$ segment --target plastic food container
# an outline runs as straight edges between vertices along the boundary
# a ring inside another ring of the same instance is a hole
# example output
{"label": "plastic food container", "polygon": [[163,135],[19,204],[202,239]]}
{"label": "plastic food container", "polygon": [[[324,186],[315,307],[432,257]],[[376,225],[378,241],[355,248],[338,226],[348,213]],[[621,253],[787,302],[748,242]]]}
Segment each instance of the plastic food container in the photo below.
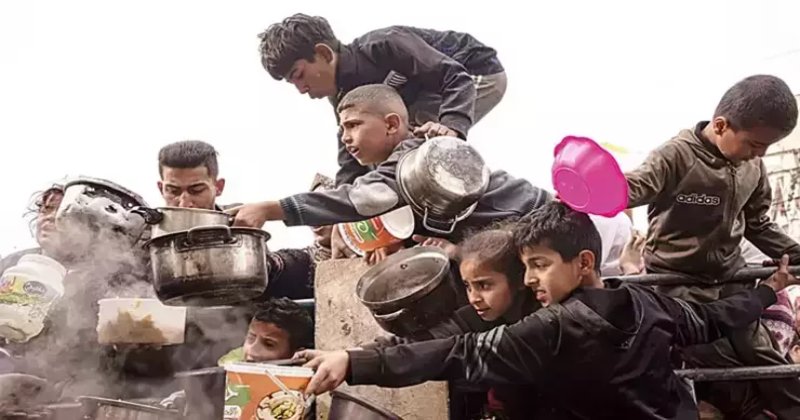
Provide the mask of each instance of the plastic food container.
{"label": "plastic food container", "polygon": [[344,223],[337,225],[340,234],[344,241],[351,250],[362,257],[367,252],[403,241],[412,235],[415,225],[413,213],[410,206],[406,206],[382,215],[358,222]]}
{"label": "plastic food container", "polygon": [[555,158],[552,168],[552,182],[561,200],[575,210],[581,212],[609,217],[613,217],[628,207],[628,188],[626,179],[614,157],[593,140],[583,137],[567,136],[556,146],[554,152]]}
{"label": "plastic food container", "polygon": [[64,294],[63,281],[67,269],[54,259],[39,254],[29,254],[21,257],[17,265],[9,268],[0,276],[0,336],[15,342],[26,342],[40,333],[44,326],[44,321],[53,302]]}
{"label": "plastic food container", "polygon": [[309,368],[282,366],[254,363],[232,363],[225,365],[226,375],[225,407],[224,414],[224,420],[299,420],[303,418],[306,408],[303,392],[313,376],[313,371]]}
{"label": "plastic food container", "polygon": [[97,330],[99,344],[151,344],[166,345],[183,343],[186,319],[186,307],[165,306],[157,299],[135,298],[111,298],[100,300]]}

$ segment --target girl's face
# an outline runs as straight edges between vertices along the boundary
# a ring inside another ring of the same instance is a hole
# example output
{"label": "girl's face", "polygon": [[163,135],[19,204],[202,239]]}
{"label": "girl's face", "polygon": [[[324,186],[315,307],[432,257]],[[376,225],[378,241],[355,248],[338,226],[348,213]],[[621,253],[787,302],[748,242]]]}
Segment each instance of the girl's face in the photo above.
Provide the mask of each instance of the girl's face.
{"label": "girl's face", "polygon": [[473,258],[465,258],[460,265],[460,272],[466,288],[469,302],[484,321],[494,321],[502,317],[509,310],[513,303],[515,295],[520,291],[512,288],[506,275],[491,268],[486,264]]}
{"label": "girl's face", "polygon": [[63,193],[59,191],[53,191],[45,194],[40,205],[36,216],[35,227],[35,232],[37,241],[42,248],[48,251],[51,251],[58,246],[58,237],[55,222],[55,215],[63,197]]}

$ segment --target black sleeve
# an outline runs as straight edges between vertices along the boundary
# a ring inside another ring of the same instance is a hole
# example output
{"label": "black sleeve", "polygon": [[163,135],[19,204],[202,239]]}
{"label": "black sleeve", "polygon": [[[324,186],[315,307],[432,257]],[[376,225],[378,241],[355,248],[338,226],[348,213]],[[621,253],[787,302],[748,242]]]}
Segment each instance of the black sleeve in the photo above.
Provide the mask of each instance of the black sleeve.
{"label": "black sleeve", "polygon": [[391,347],[348,351],[350,358],[349,385],[371,384],[386,387],[404,387],[418,384],[431,380],[454,380],[466,378],[469,382],[499,384],[533,384],[554,355],[554,343],[558,338],[558,322],[553,313],[547,310],[541,310],[510,326],[499,326],[488,331]]}
{"label": "black sleeve", "polygon": [[363,345],[362,348],[369,349],[388,347],[403,344],[409,344],[415,342],[450,337],[462,334],[471,331],[466,322],[462,320],[462,314],[467,311],[475,312],[471,306],[465,306],[457,310],[453,316],[437,324],[428,330],[419,333],[412,337],[400,337],[392,335],[387,337],[377,337],[374,342]]}
{"label": "black sleeve", "polygon": [[766,286],[760,286],[756,288],[741,292],[720,300],[704,304],[689,302],[652,292],[650,294],[654,300],[672,319],[675,324],[675,340],[677,345],[686,346],[709,343],[724,336],[729,331],[743,328],[759,319],[763,309],[775,303],[777,299],[772,289]]}
{"label": "black sleeve", "polygon": [[379,63],[391,63],[393,69],[401,73],[411,81],[417,82],[429,91],[439,93],[443,99],[438,114],[440,123],[458,132],[461,138],[466,138],[468,131],[473,124],[474,106],[476,91],[472,78],[463,65],[432,47],[419,36],[401,28],[392,28],[387,36],[375,39],[363,45],[366,53]]}

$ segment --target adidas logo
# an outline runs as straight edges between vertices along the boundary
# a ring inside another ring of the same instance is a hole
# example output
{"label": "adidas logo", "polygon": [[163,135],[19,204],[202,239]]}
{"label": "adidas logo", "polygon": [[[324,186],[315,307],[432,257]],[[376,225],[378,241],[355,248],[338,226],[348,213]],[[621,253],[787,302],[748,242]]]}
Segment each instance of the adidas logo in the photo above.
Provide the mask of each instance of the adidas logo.
{"label": "adidas logo", "polygon": [[720,198],[716,196],[703,194],[692,193],[690,194],[681,194],[677,195],[676,199],[677,203],[715,206],[719,205],[721,202]]}

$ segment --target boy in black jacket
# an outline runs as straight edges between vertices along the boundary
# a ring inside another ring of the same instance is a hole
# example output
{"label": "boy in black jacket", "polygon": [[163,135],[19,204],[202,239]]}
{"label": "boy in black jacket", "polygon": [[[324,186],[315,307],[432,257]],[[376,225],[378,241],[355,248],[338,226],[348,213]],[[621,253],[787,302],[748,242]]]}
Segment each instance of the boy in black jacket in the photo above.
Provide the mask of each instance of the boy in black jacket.
{"label": "boy in black jacket", "polygon": [[[670,348],[708,342],[721,336],[726,330],[743,326],[758,318],[764,308],[776,301],[774,292],[798,281],[787,272],[788,258],[784,257],[777,272],[758,287],[710,304],[700,305],[664,296],[644,287],[618,283],[604,289],[599,276],[600,236],[588,216],[574,211],[559,202],[551,202],[524,218],[515,232],[521,258],[526,267],[525,282],[545,308],[510,326],[501,326],[485,332],[386,348],[326,352],[316,351],[299,352],[297,356],[311,359],[306,365],[318,369],[307,389],[308,393],[321,393],[334,388],[346,379],[351,385],[361,384],[400,387],[432,380],[464,378],[481,383],[537,386],[545,401],[554,407],[553,418],[574,419],[697,419],[697,408],[688,391],[675,375],[670,362]],[[539,416],[547,416],[542,407],[536,407]]]}
{"label": "boy in black jacket", "polygon": [[[506,75],[495,50],[483,44],[469,34],[452,31],[440,31],[403,26],[394,26],[372,31],[356,39],[351,44],[343,44],[335,36],[326,19],[302,14],[296,14],[268,27],[260,36],[262,64],[274,79],[287,81],[295,86],[301,94],[307,94],[312,98],[328,97],[336,111],[342,97],[355,87],[369,84],[382,83],[397,88],[409,108],[411,124],[417,127],[415,135],[449,135],[466,138],[469,129],[495,107],[503,97],[506,87]],[[370,170],[356,161],[339,143],[338,160],[340,169],[336,177],[336,185],[349,184]]]}

